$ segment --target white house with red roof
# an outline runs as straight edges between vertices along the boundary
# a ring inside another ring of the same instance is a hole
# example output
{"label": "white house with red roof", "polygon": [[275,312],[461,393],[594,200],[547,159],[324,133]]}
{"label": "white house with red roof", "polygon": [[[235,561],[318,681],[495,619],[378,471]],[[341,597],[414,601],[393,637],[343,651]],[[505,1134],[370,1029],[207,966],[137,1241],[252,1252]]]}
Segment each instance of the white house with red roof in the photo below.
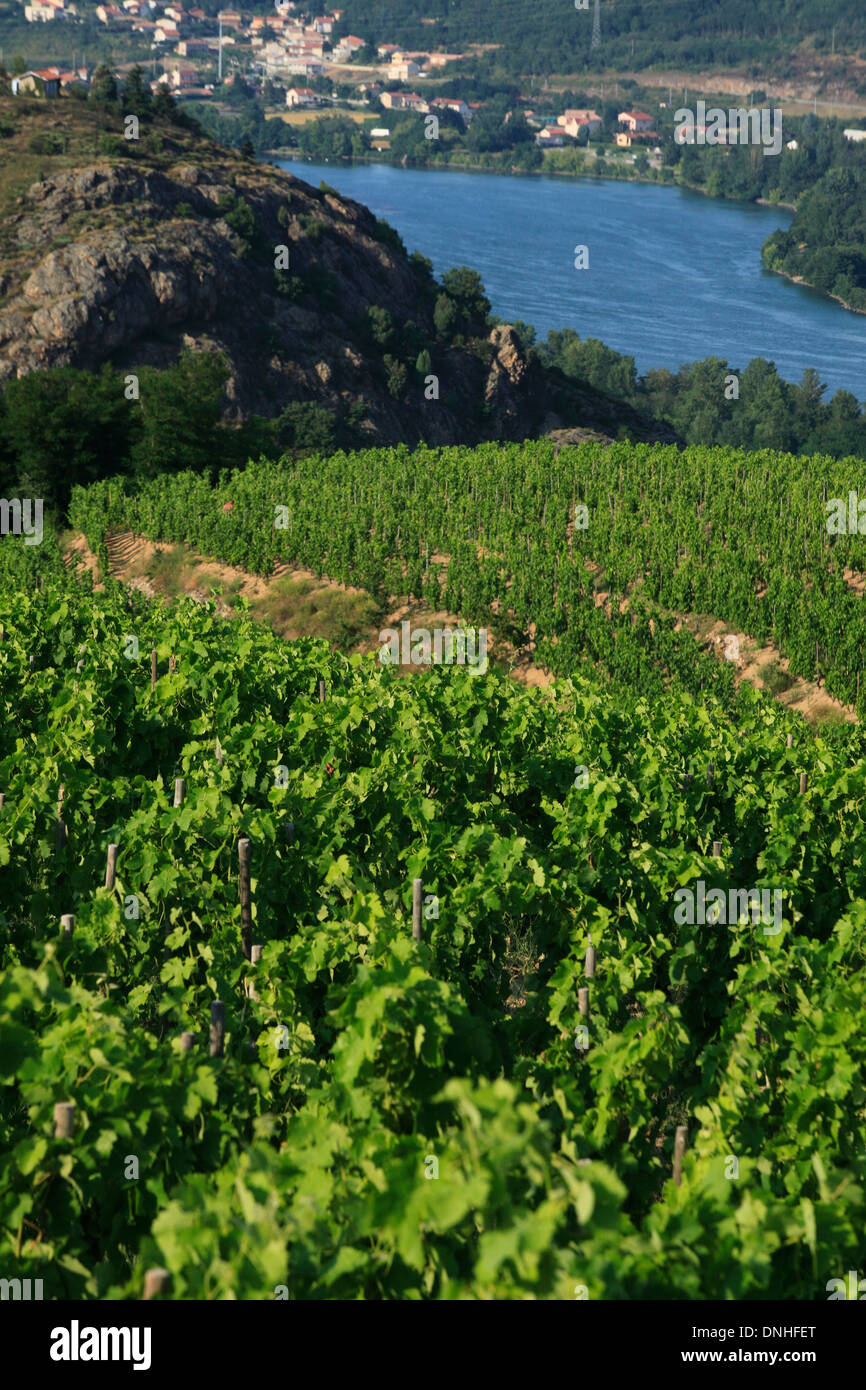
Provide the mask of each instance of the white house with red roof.
{"label": "white house with red roof", "polygon": [[618,122],[630,132],[649,132],[652,127],[652,117],[642,111],[623,111],[618,114]]}

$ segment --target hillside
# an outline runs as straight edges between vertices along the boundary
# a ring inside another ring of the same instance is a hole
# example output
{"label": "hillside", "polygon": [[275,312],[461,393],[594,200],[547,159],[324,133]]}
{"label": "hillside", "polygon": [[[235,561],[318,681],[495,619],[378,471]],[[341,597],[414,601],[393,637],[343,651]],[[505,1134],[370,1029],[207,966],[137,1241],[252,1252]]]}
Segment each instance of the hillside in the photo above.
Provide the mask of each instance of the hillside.
{"label": "hillside", "polygon": [[656,702],[582,675],[531,693],[490,672],[439,666],[405,681],[373,660],[332,654],[322,641],[282,642],[248,616],[227,624],[193,601],[167,610],[114,584],[97,594],[67,570],[51,541],[37,548],[0,546],[0,1023],[0,1245],[4,1278],[43,1278],[46,1300],[140,1300],[154,1272],[174,1300],[810,1300],[810,1311],[859,1259],[863,1234],[864,874],[860,817],[866,785],[862,738],[836,748],[756,692],[743,691],[734,708],[673,689]]}
{"label": "hillside", "polygon": [[[139,140],[124,140],[119,110],[66,99],[56,103],[0,100],[0,382],[48,367],[167,367],[183,349],[223,353],[228,361],[227,416],[238,421],[253,413],[272,418],[292,403],[314,403],[353,425],[368,442],[469,442],[492,438],[518,438],[565,426],[646,439],[675,439],[668,427],[645,421],[637,412],[542,368],[507,325],[490,326],[487,303],[472,273],[457,274],[446,294],[423,257],[409,256],[396,232],[359,204],[216,145],[197,131],[162,120],[142,120]],[[438,378],[438,397],[427,399],[427,373]]]}
{"label": "hillside", "polygon": [[591,51],[594,0],[540,0],[531,6],[517,0],[364,0],[346,0],[340,32],[360,34],[375,44],[390,41],[403,47],[462,52],[473,45],[485,46],[496,64],[509,73],[564,73],[614,68],[682,67],[687,70],[785,59],[801,48],[819,60],[824,54],[854,53],[866,43],[866,13],[846,0],[786,0],[783,17],[777,0],[713,0],[697,7],[682,0],[600,0],[601,44]]}

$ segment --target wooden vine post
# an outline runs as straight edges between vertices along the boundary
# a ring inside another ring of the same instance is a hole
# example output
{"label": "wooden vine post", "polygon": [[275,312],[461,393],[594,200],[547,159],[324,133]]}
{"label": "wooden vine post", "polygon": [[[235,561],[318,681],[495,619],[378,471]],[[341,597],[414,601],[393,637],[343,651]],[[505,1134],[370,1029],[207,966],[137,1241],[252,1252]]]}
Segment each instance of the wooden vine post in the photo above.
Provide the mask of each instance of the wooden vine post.
{"label": "wooden vine post", "polygon": [[151,653],[151,690],[154,690],[157,682],[157,650],[154,646]]}
{"label": "wooden vine post", "polygon": [[118,845],[113,843],[108,845],[105,879],[105,888],[109,890],[113,890],[115,885],[117,852],[118,854]]}
{"label": "wooden vine post", "polygon": [[194,1042],[194,1033],[186,1031],[180,1035],[181,1051],[186,1054],[192,1050]]}
{"label": "wooden vine post", "polygon": [[413,890],[412,917],[412,935],[414,940],[420,940],[422,936],[422,907],[423,879],[414,877],[412,886]]}
{"label": "wooden vine post", "polygon": [[800,775],[799,794],[804,795],[807,789],[807,774],[803,771]]}
{"label": "wooden vine post", "polygon": [[682,1164],[686,1146],[687,1128],[684,1124],[676,1127],[675,1135],[673,1165],[673,1178],[676,1185],[681,1185],[682,1177]]}
{"label": "wooden vine post", "polygon": [[211,1005],[210,1030],[210,1057],[222,1057],[224,1053],[225,1023],[225,1004],[220,1001],[213,1001]]}
{"label": "wooden vine post", "polygon": [[70,1138],[74,1135],[76,1112],[76,1106],[74,1102],[60,1102],[55,1104],[53,1114],[55,1128],[54,1133],[54,1138]]}
{"label": "wooden vine post", "polygon": [[318,683],[318,696],[320,702],[325,702],[326,698],[326,687],[324,679],[320,679]]}
{"label": "wooden vine post", "polygon": [[[259,996],[255,988],[254,978],[250,974],[245,981],[247,997],[252,1000],[257,1000]],[[261,959],[263,948],[261,944],[253,944],[251,950],[251,963],[253,967],[257,966]]]}
{"label": "wooden vine post", "polygon": [[170,1279],[169,1271],[163,1268],[152,1268],[146,1272],[143,1299],[147,1301],[160,1296],[167,1292]]}
{"label": "wooden vine post", "polygon": [[241,838],[238,843],[239,867],[239,886],[241,913],[241,933],[243,954],[247,960],[251,960],[252,928],[250,872],[251,851],[249,838]]}
{"label": "wooden vine post", "polygon": [[61,782],[58,793],[55,847],[58,854],[67,842],[68,836],[68,830],[63,818],[63,804],[65,797],[65,784]]}
{"label": "wooden vine post", "polygon": [[176,778],[174,788],[174,798],[173,805],[175,809],[182,805],[185,798],[186,783],[184,778]]}
{"label": "wooden vine post", "polygon": [[722,851],[722,842],[718,840],[714,840],[712,843],[712,854],[714,858],[720,858]]}
{"label": "wooden vine post", "polygon": [[72,936],[74,931],[75,919],[74,914],[65,914],[61,916],[61,925],[62,931],[65,936]]}
{"label": "wooden vine post", "polygon": [[585,967],[584,974],[587,979],[594,978],[596,966],[596,950],[592,943],[590,935],[585,958]]}

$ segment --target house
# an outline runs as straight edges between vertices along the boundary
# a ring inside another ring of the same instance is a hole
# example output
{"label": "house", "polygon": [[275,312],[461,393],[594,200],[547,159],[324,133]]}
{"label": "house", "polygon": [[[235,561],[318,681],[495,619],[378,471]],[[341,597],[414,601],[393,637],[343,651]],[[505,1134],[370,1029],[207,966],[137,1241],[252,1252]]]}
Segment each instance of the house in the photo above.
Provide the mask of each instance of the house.
{"label": "house", "polygon": [[575,133],[568,129],[569,125],[573,125],[578,129],[583,125],[587,125],[591,135],[602,129],[603,122],[601,117],[592,109],[567,109],[563,114],[557,117],[557,124],[565,129],[568,134]]}
{"label": "house", "polygon": [[843,134],[846,140],[853,142],[860,142],[866,140],[866,130],[852,129],[844,129]]}
{"label": "house", "polygon": [[183,66],[177,66],[170,71],[169,76],[169,85],[175,90],[180,89],[194,87],[198,79],[198,73],[195,68]]}
{"label": "house", "polygon": [[123,16],[123,11],[116,5],[112,3],[100,4],[96,6],[96,15],[99,20],[107,25],[111,22],[114,22]]}
{"label": "house", "polygon": [[402,81],[406,81],[418,75],[420,70],[418,66],[414,61],[407,60],[399,62],[392,62],[389,70],[389,74],[394,79]]}
{"label": "house", "polygon": [[326,36],[332,33],[334,25],[334,21],[332,17],[324,15],[314,18],[313,23],[313,28],[319,33]]}
{"label": "house", "polygon": [[564,135],[562,129],[557,126],[550,126],[544,128],[537,133],[535,137],[535,141],[538,146],[549,148],[564,146]]}
{"label": "house", "polygon": [[618,118],[618,122],[626,127],[627,130],[634,132],[650,131],[652,124],[652,118],[646,113],[639,111],[624,111],[619,113]]}
{"label": "house", "polygon": [[415,93],[393,92],[383,92],[380,97],[380,102],[386,109],[414,111],[420,113],[426,113],[429,109],[427,102],[419,95]]}
{"label": "house", "polygon": [[397,45],[391,44],[383,44],[378,46],[377,51],[377,56],[391,62],[393,55],[401,52]]}
{"label": "house", "polygon": [[[786,143],[786,148],[789,150],[796,150],[800,147],[796,140],[792,140]],[[862,133],[866,136],[866,131]]]}
{"label": "house", "polygon": [[457,53],[459,54],[435,52],[429,55],[429,63],[430,67],[442,67],[450,62],[463,60],[466,55]]}
{"label": "house", "polygon": [[154,27],[154,43],[175,43],[179,41],[180,37],[179,31],[172,21],[157,21]]}
{"label": "house", "polygon": [[209,49],[210,45],[208,40],[204,38],[186,39],[182,40],[177,44],[176,51],[179,56],[188,57],[206,53]]}
{"label": "house", "polygon": [[291,87],[286,94],[286,106],[291,107],[303,107],[321,104],[322,100],[321,96],[308,87]]}
{"label": "house", "polygon": [[589,136],[599,127],[594,127],[591,122],[583,120],[571,120],[565,123],[559,122],[559,123],[565,134],[572,138],[577,139],[582,129],[586,130]]}
{"label": "house", "polygon": [[26,6],[24,10],[25,20],[32,23],[41,22],[46,22],[76,14],[77,12],[74,6],[65,9],[64,0],[36,0],[36,2]]}
{"label": "house", "polygon": [[87,68],[83,67],[76,70],[66,71],[60,73],[60,86],[62,90],[72,86],[87,86],[89,77]]}
{"label": "house", "polygon": [[640,130],[639,132],[631,131],[621,131],[616,134],[616,144],[620,147],[630,148],[636,144],[652,143],[660,138],[657,132]]}
{"label": "house", "polygon": [[291,58],[285,66],[284,71],[291,75],[309,78],[319,76],[323,71],[323,63],[316,60],[306,60]]}
{"label": "house", "polygon": [[58,96],[60,85],[60,69],[54,67],[42,70],[29,71],[12,78],[12,89],[13,95],[32,95],[53,98]]}
{"label": "house", "polygon": [[455,112],[466,122],[470,121],[472,113],[467,103],[460,99],[441,97],[436,97],[431,100],[429,104],[431,111],[449,110]]}
{"label": "house", "polygon": [[350,35],[340,39],[338,43],[334,49],[333,56],[336,61],[341,62],[353,57],[365,47],[365,41],[355,36]]}

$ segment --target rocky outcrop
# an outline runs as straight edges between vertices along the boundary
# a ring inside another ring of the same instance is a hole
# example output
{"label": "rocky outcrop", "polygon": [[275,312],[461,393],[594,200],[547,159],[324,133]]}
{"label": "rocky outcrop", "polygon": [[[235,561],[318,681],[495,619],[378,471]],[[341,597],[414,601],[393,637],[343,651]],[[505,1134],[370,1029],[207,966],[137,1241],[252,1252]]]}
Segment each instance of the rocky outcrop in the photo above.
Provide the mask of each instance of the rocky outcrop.
{"label": "rocky outcrop", "polygon": [[[277,414],[293,402],[314,401],[345,415],[352,409],[369,442],[442,443],[528,437],[547,427],[582,425],[579,402],[560,381],[554,400],[541,367],[526,356],[512,327],[495,327],[488,340],[448,346],[437,335],[432,316],[438,290],[424,264],[409,257],[396,236],[361,205],[270,166],[255,164],[202,140],[203,158],[151,167],[141,158],[62,169],[36,181],[16,201],[6,222],[0,269],[0,381],[56,364],[96,369],[106,361],[123,368],[171,363],[183,348],[224,352],[232,370],[227,390],[227,418]],[[439,394],[425,392],[424,376],[415,370],[415,343],[430,351]],[[370,324],[369,309],[387,309],[385,327]]]}

